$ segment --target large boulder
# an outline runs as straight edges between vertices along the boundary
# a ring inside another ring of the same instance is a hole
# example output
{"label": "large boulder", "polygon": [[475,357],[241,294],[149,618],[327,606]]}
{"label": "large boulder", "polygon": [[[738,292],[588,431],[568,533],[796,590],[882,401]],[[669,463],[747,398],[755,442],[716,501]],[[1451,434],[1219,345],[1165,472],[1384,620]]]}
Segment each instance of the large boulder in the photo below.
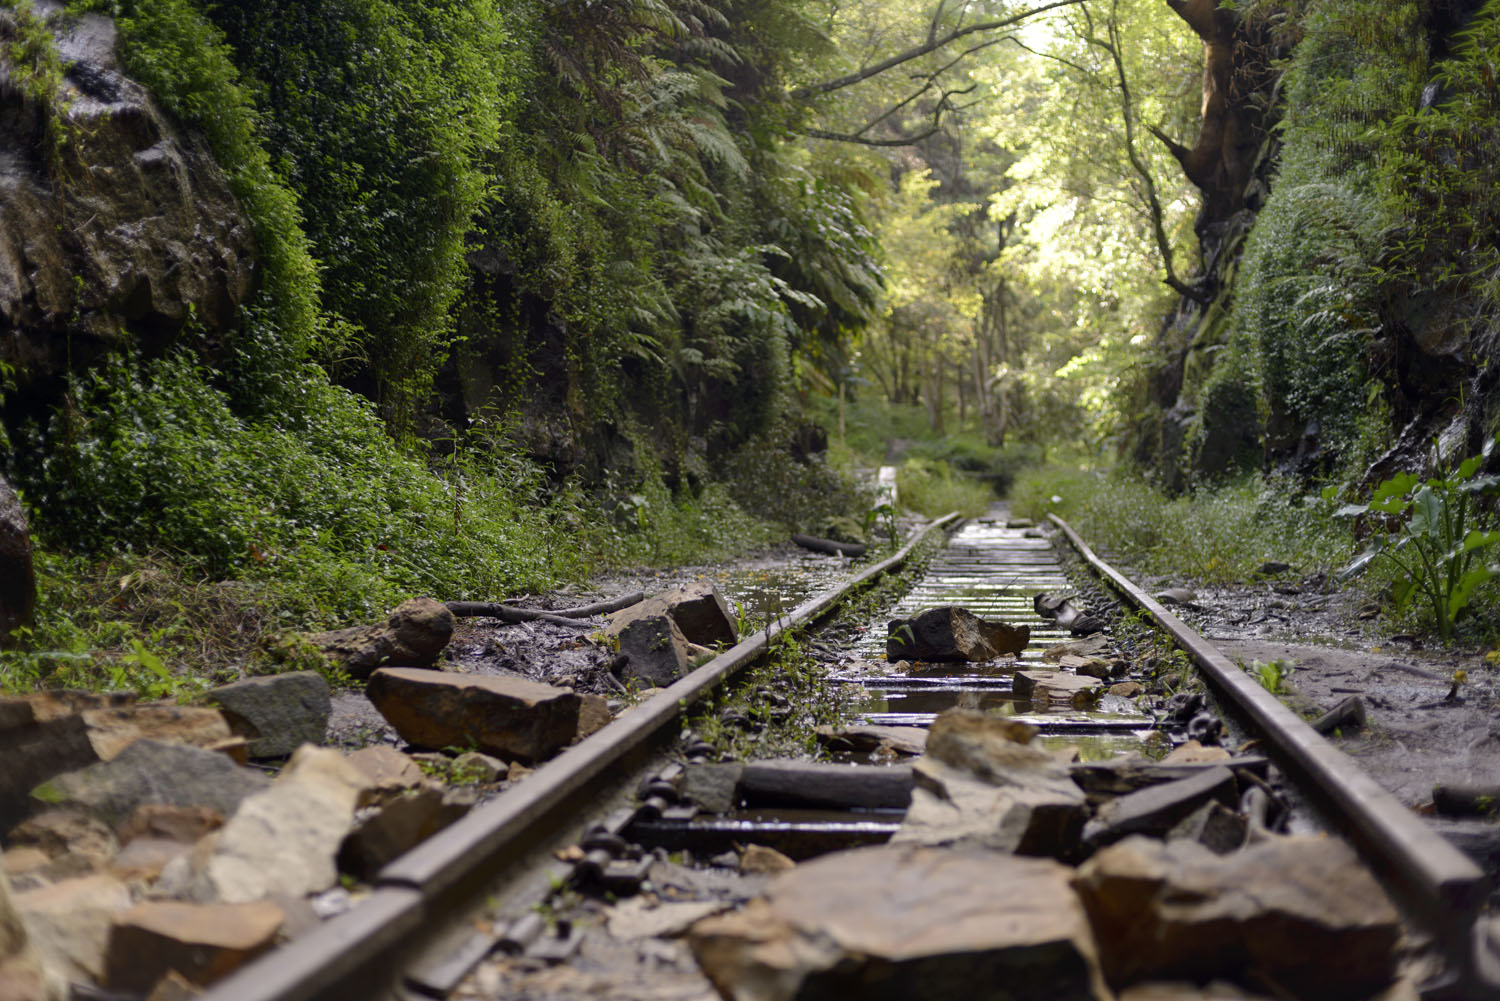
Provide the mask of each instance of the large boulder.
{"label": "large boulder", "polygon": [[1029,743],[1033,728],[969,709],[944,712],[933,724],[924,756],[914,763],[911,806],[892,842],[979,847],[1022,854],[1067,857],[1074,853],[1088,812],[1084,793],[1071,779],[1066,765],[1044,750]]}
{"label": "large boulder", "polygon": [[28,519],[19,498],[9,483],[0,475],[0,642],[4,641],[14,629],[31,623],[35,613],[36,583]]}
{"label": "large boulder", "polygon": [[570,689],[559,688],[521,678],[462,674],[406,668],[386,668],[374,672],[366,688],[367,695],[404,740],[421,747],[440,749],[449,747],[472,748],[510,760],[539,761],[573,740],[578,728],[580,697]]}
{"label": "large boulder", "polygon": [[1370,996],[1392,979],[1400,930],[1397,913],[1374,878],[1345,843],[1333,838],[1277,838],[1222,857],[1192,840],[1164,842],[1134,836],[1100,851],[1078,870],[1074,884],[1088,912],[1107,977],[1115,988],[1149,979],[1204,981],[1217,976],[1301,1001],[1349,1001]]}
{"label": "large boulder", "polygon": [[610,615],[606,635],[618,636],[632,623],[638,620],[666,616],[674,622],[687,642],[707,647],[735,644],[738,639],[735,619],[717,585],[710,581],[698,581],[651,597]]}
{"label": "large boulder", "polygon": [[452,637],[456,622],[454,614],[442,603],[426,597],[411,599],[397,606],[384,622],[325,632],[304,634],[302,639],[320,651],[336,666],[358,680],[367,678],[378,668],[384,665],[426,667],[433,665]]}
{"label": "large boulder", "polygon": [[[60,373],[148,336],[154,348],[191,323],[215,332],[231,328],[255,290],[255,239],[250,225],[204,138],[181,128],[138,84],[120,73],[114,22],[98,14],[64,15],[61,2],[22,3],[43,17],[52,34],[64,75],[55,97],[42,97],[25,87],[6,86],[0,123],[0,311],[0,358],[14,369],[23,394],[58,384]],[[0,7],[0,37],[12,37],[22,13]],[[50,120],[66,129],[66,141],[54,144],[45,139]],[[0,47],[0,67],[9,65],[5,45]]]}
{"label": "large boulder", "polygon": [[322,743],[331,711],[331,693],[327,681],[315,671],[302,671],[246,679],[213,689],[204,696],[222,711],[232,732],[249,740],[248,754],[255,758],[279,757],[289,754],[304,743]]}
{"label": "large boulder", "polygon": [[912,845],[886,845],[822,856],[775,877],[764,895],[737,912],[701,919],[689,931],[689,944],[702,969],[726,1001],[780,1001],[851,998],[867,1001],[1106,1001],[1110,996],[1101,978],[1086,917],[1069,884],[1071,870],[1052,861],[978,850],[935,849]]}
{"label": "large boulder", "polygon": [[74,806],[92,813],[113,827],[121,824],[141,805],[154,803],[188,807],[207,806],[229,816],[244,798],[266,787],[270,781],[264,774],[237,765],[225,755],[205,749],[138,739],[113,759],[54,777],[32,791],[33,801],[40,805]]}
{"label": "large boulder", "polygon": [[937,661],[987,661],[1002,655],[1019,655],[1029,642],[1029,627],[984,620],[961,606],[948,605],[926,610],[909,619],[897,619],[889,622],[886,652],[888,660]]}

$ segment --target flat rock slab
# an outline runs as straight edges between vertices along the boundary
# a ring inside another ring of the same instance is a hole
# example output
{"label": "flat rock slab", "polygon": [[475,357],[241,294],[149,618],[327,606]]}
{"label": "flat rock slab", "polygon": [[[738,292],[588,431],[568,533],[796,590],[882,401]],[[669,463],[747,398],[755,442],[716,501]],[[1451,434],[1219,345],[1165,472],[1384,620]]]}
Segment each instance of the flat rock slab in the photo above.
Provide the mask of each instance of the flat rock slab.
{"label": "flat rock slab", "polygon": [[1059,702],[1080,708],[1089,706],[1096,700],[1103,687],[1100,679],[1059,671],[1028,670],[1016,672],[1013,684],[1014,695],[1019,700],[1029,700],[1035,703],[1049,704]]}
{"label": "flat rock slab", "polygon": [[461,674],[409,668],[388,668],[375,671],[366,687],[368,697],[406,742],[425,748],[471,747],[506,760],[540,761],[573,740],[578,728],[580,697],[572,691],[519,678]]}
{"label": "flat rock slab", "polygon": [[1030,637],[1029,627],[985,620],[961,606],[949,605],[926,610],[909,619],[896,619],[888,623],[886,650],[888,660],[983,662],[1004,655],[1017,655],[1025,649]]}
{"label": "flat rock slab", "polygon": [[205,806],[227,815],[233,813],[244,798],[267,787],[271,780],[263,774],[237,765],[224,755],[209,750],[148,740],[137,740],[113,759],[55,777],[32,791],[33,802],[57,806],[72,805],[88,811],[112,826],[118,825],[144,804],[161,804],[186,807]]}
{"label": "flat rock slab", "polygon": [[869,752],[885,748],[898,755],[915,756],[925,753],[928,731],[924,727],[891,726],[870,724],[844,727],[818,726],[815,732],[817,740],[832,750],[846,750],[860,752]]}
{"label": "flat rock slab", "polygon": [[233,732],[249,741],[248,754],[255,758],[279,757],[290,754],[303,743],[322,743],[331,711],[331,693],[327,681],[317,672],[301,671],[269,676],[247,678],[209,691],[204,698],[220,707]]}
{"label": "flat rock slab", "polygon": [[702,919],[689,930],[689,943],[702,969],[726,1001],[781,1001],[846,998],[868,1001],[1102,1001],[1110,996],[1101,979],[1084,911],[1069,886],[1071,870],[1052,861],[984,851],[888,845],[826,855],[774,878],[765,894],[737,912]]}
{"label": "flat rock slab", "polygon": [[1227,807],[1237,802],[1237,785],[1233,772],[1221,766],[1210,766],[1195,775],[1171,782],[1150,786],[1104,803],[1085,827],[1083,837],[1086,844],[1095,847],[1113,843],[1134,833],[1162,837],[1206,804],[1214,801]]}
{"label": "flat rock slab", "polygon": [[172,969],[195,985],[207,985],[234,970],[271,945],[285,918],[282,908],[271,902],[193,904],[171,901],[145,901],[118,916],[110,937],[105,982],[113,990],[147,992]]}
{"label": "flat rock slab", "polygon": [[652,687],[667,687],[690,671],[693,657],[692,647],[673,618],[664,614],[632,617],[614,634],[623,663],[619,671],[622,680]]}
{"label": "flat rock slab", "polygon": [[1268,775],[1269,759],[1256,755],[1246,755],[1200,763],[1177,763],[1155,762],[1139,756],[1126,757],[1100,762],[1080,762],[1069,770],[1075,782],[1093,798],[1121,796],[1152,786],[1192,777],[1214,768],[1227,768],[1236,774],[1254,775],[1263,779]]}
{"label": "flat rock slab", "polygon": [[1074,883],[1087,909],[1108,979],[1117,987],[1147,979],[1204,981],[1221,977],[1248,986],[1274,986],[1273,994],[1305,1001],[1352,1001],[1369,996],[1391,981],[1400,929],[1397,914],[1382,889],[1346,844],[1333,838],[1277,838],[1222,857],[1192,841],[1161,842],[1134,836],[1098,852],[1078,870]]}

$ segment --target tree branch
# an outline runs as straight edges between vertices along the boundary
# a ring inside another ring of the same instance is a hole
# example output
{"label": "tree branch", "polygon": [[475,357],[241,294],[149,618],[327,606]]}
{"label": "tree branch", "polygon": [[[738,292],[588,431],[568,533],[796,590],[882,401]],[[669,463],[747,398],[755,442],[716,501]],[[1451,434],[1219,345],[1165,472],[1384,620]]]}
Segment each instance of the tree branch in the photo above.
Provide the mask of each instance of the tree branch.
{"label": "tree branch", "polygon": [[932,30],[928,40],[862,69],[834,79],[794,89],[790,95],[794,100],[803,101],[815,96],[833,92],[874,77],[893,68],[941,49],[964,37],[980,32],[993,31],[1013,26],[1031,17],[1050,10],[1082,3],[1084,0],[1052,0],[1050,2],[1004,18],[972,24],[938,36]]}

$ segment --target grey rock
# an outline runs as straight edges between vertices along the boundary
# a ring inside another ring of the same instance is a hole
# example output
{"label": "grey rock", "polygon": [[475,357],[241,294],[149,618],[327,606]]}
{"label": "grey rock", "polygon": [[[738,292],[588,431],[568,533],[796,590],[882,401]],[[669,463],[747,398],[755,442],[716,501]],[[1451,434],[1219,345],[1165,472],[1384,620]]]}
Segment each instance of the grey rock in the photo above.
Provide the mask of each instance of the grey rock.
{"label": "grey rock", "polygon": [[674,620],[668,614],[634,618],[620,630],[617,636],[620,653],[625,660],[619,672],[622,680],[640,682],[647,686],[666,687],[685,675],[691,669],[691,653],[686,639]]}
{"label": "grey rock", "polygon": [[[7,335],[0,344],[0,357],[14,367],[22,390],[47,387],[66,371],[133,342],[135,332],[150,332],[156,347],[194,322],[213,333],[230,329],[255,290],[255,240],[250,226],[204,137],[181,128],[140,86],[119,71],[114,23],[99,14],[60,17],[61,3],[34,5],[45,16],[64,69],[63,102],[44,102],[18,87],[8,87],[0,127],[0,308]],[[38,138],[52,116],[68,128],[68,141],[55,148]],[[0,8],[0,21],[13,26],[17,14]]]}
{"label": "grey rock", "polygon": [[114,759],[54,777],[32,791],[32,800],[42,805],[73,805],[90,811],[112,826],[117,826],[143,804],[158,803],[176,806],[207,806],[229,816],[245,797],[265,788],[271,781],[265,775],[239,766],[223,754],[199,748],[140,739],[129,745]]}
{"label": "grey rock", "polygon": [[688,643],[711,647],[721,644],[731,646],[738,641],[735,619],[717,585],[710,581],[699,581],[648,598],[634,605],[611,614],[606,635],[618,636],[634,621],[663,616],[671,617]]}
{"label": "grey rock", "polygon": [[1183,838],[1197,842],[1217,854],[1228,854],[1244,846],[1249,832],[1249,824],[1244,816],[1216,802],[1208,802],[1167,832],[1168,840]]}
{"label": "grey rock", "polygon": [[1132,834],[1145,834],[1161,837],[1210,800],[1229,807],[1237,801],[1237,785],[1233,773],[1227,768],[1215,766],[1203,769],[1200,773],[1172,782],[1151,786],[1104,803],[1083,831],[1084,842],[1095,847],[1110,844]]}
{"label": "grey rock", "polygon": [[275,675],[249,678],[210,690],[204,698],[218,706],[225,716],[233,733],[249,740],[248,754],[254,758],[284,757],[304,743],[322,743],[331,710],[331,694],[327,681],[315,671],[302,671]]}
{"label": "grey rock", "polygon": [[303,639],[321,651],[333,663],[357,679],[366,679],[380,666],[428,667],[434,664],[452,636],[457,621],[446,605],[430,598],[415,598],[404,602],[391,612],[385,622],[325,632],[304,634]]}
{"label": "grey rock", "polygon": [[685,768],[681,795],[709,813],[725,813],[735,808],[739,803],[738,785],[744,766],[738,763],[716,764],[689,763]]}
{"label": "grey rock", "polygon": [[1161,842],[1134,836],[1100,851],[1079,869],[1073,882],[1088,912],[1107,977],[1116,986],[1149,979],[1205,981],[1220,976],[1246,985],[1275,984],[1278,995],[1305,1001],[1347,1001],[1369,997],[1392,980],[1400,931],[1399,917],[1381,887],[1344,842],[1331,838],[1277,838],[1222,857],[1192,841]]}
{"label": "grey rock", "polygon": [[36,597],[36,583],[28,519],[19,498],[7,480],[0,475],[0,643],[4,641],[15,628],[31,624],[34,617]]}
{"label": "grey rock", "polygon": [[961,606],[949,605],[926,610],[912,618],[891,620],[887,627],[886,655],[889,661],[904,659],[922,661],[986,661],[1005,654],[1020,654],[1029,640],[1029,627],[984,620]]}
{"label": "grey rock", "polygon": [[725,1001],[781,1001],[846,998],[868,1001],[1099,1001],[1111,997],[1101,978],[1084,912],[1067,884],[1071,870],[1050,860],[971,850],[935,849],[911,845],[889,845],[825,855],[773,878],[765,894],[737,912],[704,918],[692,926],[687,940],[699,964]]}

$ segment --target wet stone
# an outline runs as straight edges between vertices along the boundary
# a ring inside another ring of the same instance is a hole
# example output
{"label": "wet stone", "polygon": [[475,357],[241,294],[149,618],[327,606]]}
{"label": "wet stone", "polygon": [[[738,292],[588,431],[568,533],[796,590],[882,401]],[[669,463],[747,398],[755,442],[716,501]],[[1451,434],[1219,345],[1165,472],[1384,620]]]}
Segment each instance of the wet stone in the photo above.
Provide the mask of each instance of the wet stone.
{"label": "wet stone", "polygon": [[671,619],[686,642],[712,648],[718,645],[733,646],[738,640],[735,618],[717,585],[710,581],[698,581],[651,597],[610,615],[606,636],[621,636],[630,624],[639,620],[662,617]]}
{"label": "wet stone", "polygon": [[1096,700],[1103,687],[1100,679],[1080,676],[1060,671],[1048,671],[1033,670],[1016,672],[1012,689],[1017,699],[1047,705],[1057,701],[1077,708],[1087,708]]}
{"label": "wet stone", "polygon": [[686,766],[683,778],[682,796],[706,812],[713,813],[727,813],[738,805],[739,800],[738,785],[744,766],[738,763],[717,764],[701,763],[691,763]]}
{"label": "wet stone", "polygon": [[1029,640],[1029,627],[985,620],[961,606],[949,605],[925,610],[913,618],[892,620],[887,627],[886,655],[888,660],[983,662],[1004,655],[1017,655],[1024,650]]}

